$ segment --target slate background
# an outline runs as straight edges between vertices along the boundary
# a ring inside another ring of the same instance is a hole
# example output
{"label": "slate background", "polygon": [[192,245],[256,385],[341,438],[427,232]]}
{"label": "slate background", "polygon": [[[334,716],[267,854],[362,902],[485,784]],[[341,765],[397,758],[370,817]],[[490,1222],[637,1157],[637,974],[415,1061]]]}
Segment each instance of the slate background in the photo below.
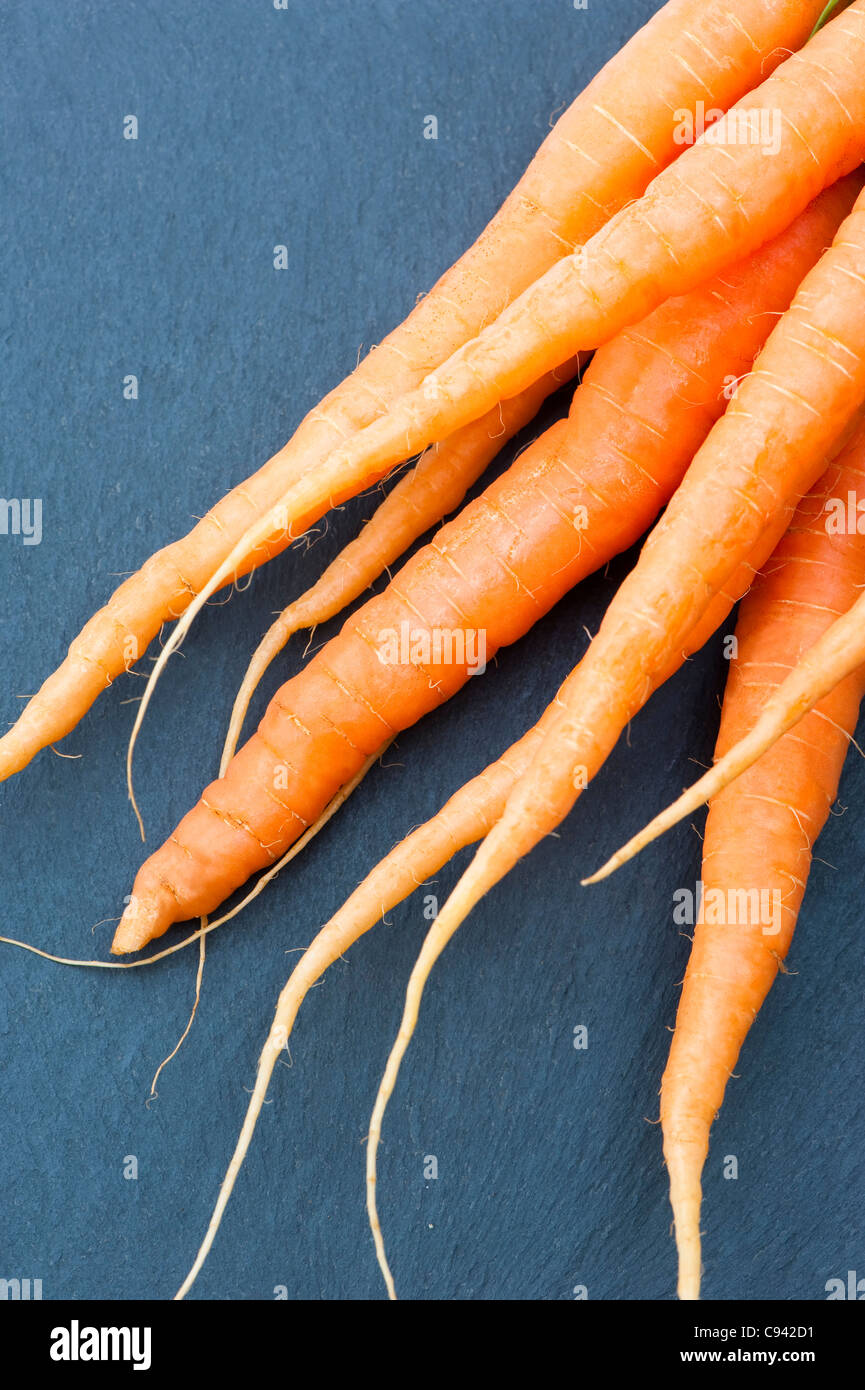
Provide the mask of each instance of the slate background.
{"label": "slate background", "polygon": [[[567,0],[319,0],[277,13],[269,0],[7,1],[1,8],[4,219],[2,495],[43,498],[44,540],[38,547],[0,536],[2,718],[46,675],[121,572],[136,566],[280,445],[306,410],[354,364],[359,345],[378,341],[477,233],[519,175],[557,112],[653,10],[653,0],[594,0],[581,12]],[[403,1298],[568,1300],[582,1283],[592,1299],[672,1299],[676,1279],[657,1117],[657,1092],[688,943],[671,924],[671,892],[699,875],[699,839],[683,826],[631,871],[588,893],[578,879],[710,757],[724,666],[716,641],[651,703],[565,826],[479,908],[437,968],[387,1122],[380,1172],[381,1215]],[[42,1278],[45,1298],[170,1297],[197,1249],[243,1115],[259,1049],[291,959],[377,858],[524,729],[573,663],[634,555],[589,581],[441,712],[413,730],[300,860],[235,924],[210,938],[199,1018],[148,1110],[149,1078],[186,1023],[196,965],[192,951],[139,973],[69,971],[6,947],[0,973],[2,1276]],[[705,1295],[717,1299],[821,1299],[827,1278],[865,1267],[860,852],[864,766],[852,756],[835,817],[824,837],[789,966],[755,1026],[716,1129],[705,1182]],[[336,965],[306,1003],[218,1240],[193,1296],[261,1300],[285,1284],[291,1298],[372,1299],[382,1295],[363,1209],[363,1135],[425,922],[418,893]],[[1,792],[3,930],[64,954],[106,953],[112,926],[91,924],[118,913],[142,854],[122,778],[136,679],[120,679],[62,747],[76,762],[46,753]],[[373,508],[369,497],[346,507],[311,551],[285,554],[224,607],[208,609],[164,679],[138,749],[138,787],[153,847],[213,775],[234,688],[269,614],[313,579]],[[257,705],[303,658],[296,639]],[[273,245],[289,245],[291,270],[273,271]],[[739,1156],[739,1181],[721,1180],[723,1155]],[[139,375],[140,400],[122,400],[123,375]],[[120,138],[126,113],[140,117],[138,142]],[[423,1181],[423,1155],[439,1157],[439,1180]],[[427,113],[439,116],[438,142],[421,138]],[[573,1028],[588,1025],[589,1051],[573,1050]],[[137,1182],[121,1175],[128,1154],[139,1158]],[[443,895],[464,858],[439,876]],[[565,408],[559,399],[531,432]]]}

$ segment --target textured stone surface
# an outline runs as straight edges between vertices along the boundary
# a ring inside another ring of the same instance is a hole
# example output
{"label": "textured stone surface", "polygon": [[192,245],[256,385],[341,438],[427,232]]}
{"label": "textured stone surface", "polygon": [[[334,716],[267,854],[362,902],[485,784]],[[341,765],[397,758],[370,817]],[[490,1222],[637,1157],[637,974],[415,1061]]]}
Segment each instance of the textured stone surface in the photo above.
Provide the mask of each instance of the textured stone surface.
{"label": "textured stone surface", "polygon": [[[41,4],[7,0],[0,12],[5,149],[3,345],[4,495],[43,499],[42,545],[0,536],[3,719],[46,674],[114,583],[274,450],[304,413],[396,321],[483,226],[562,107],[653,8],[652,0],[470,0],[320,0],[275,11],[270,0]],[[387,1121],[380,1171],[381,1214],[403,1298],[568,1299],[579,1283],[596,1299],[672,1298],[675,1266],[658,1132],[651,1124],[688,943],[671,924],[671,892],[698,877],[699,839],[685,826],[610,884],[584,892],[578,879],[710,757],[724,667],[716,642],[652,702],[566,825],[478,909],[437,968]],[[237,922],[211,938],[198,1019],[147,1110],[152,1071],[183,1029],[193,992],[193,952],[135,973],[73,972],[4,947],[0,980],[2,1276],[42,1278],[45,1297],[169,1297],[195,1253],[233,1145],[274,1001],[293,958],[376,858],[526,727],[572,664],[634,556],[585,584],[447,708],[410,733],[305,855]],[[706,1296],[821,1299],[827,1278],[865,1267],[862,1164],[861,761],[853,755],[841,791],[849,811],[828,826],[789,963],[750,1038],[715,1134],[706,1179]],[[370,1107],[425,926],[419,893],[353,949],[308,1000],[197,1296],[228,1298],[375,1298],[382,1292],[363,1213],[363,1143]],[[106,953],[112,925],[90,925],[119,911],[143,852],[123,788],[123,756],[139,680],[120,679],[56,755],[47,752],[1,793],[3,931],[67,954]],[[215,769],[231,698],[267,615],[312,580],[373,507],[369,498],[344,508],[311,551],[287,554],[223,607],[209,609],[163,680],[139,746],[136,780],[152,847],[167,833]],[[286,652],[280,674],[299,668],[302,640]],[[722,1180],[724,1155],[738,1155],[739,1181]],[[122,399],[125,374],[139,376],[139,400]],[[121,138],[126,114],[139,116],[139,140]],[[290,269],[273,271],[275,244],[288,246]],[[422,139],[425,115],[438,116],[439,140]],[[589,1027],[588,1051],[572,1047],[577,1024]],[[123,1179],[126,1155],[138,1156],[138,1181]],[[424,1181],[423,1159],[437,1156],[439,1179]]]}

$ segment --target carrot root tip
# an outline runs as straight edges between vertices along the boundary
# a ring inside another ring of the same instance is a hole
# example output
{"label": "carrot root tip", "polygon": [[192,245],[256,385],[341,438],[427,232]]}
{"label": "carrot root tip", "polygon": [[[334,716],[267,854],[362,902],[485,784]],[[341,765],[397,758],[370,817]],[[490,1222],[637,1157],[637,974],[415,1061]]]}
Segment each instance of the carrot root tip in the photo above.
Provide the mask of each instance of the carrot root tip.
{"label": "carrot root tip", "polygon": [[125,908],[110,948],[113,955],[123,955],[139,951],[156,935],[160,934],[161,926],[161,910],[158,900],[140,898],[133,894]]}

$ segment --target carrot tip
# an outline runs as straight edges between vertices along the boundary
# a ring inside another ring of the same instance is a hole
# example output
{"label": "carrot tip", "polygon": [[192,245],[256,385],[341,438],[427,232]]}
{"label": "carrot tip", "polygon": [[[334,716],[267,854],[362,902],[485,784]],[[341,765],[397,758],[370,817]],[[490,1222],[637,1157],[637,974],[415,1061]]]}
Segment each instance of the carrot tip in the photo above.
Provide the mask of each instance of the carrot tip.
{"label": "carrot tip", "polygon": [[121,955],[140,951],[153,937],[160,934],[163,929],[161,918],[162,914],[158,899],[136,897],[134,893],[130,898],[121,918],[111,945],[111,955]]}

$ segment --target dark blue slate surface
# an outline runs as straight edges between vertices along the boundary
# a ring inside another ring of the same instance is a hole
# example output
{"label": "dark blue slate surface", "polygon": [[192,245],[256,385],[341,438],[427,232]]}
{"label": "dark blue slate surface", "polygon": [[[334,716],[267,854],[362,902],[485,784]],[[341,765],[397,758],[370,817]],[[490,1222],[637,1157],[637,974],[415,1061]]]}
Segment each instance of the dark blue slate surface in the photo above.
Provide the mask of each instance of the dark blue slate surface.
{"label": "dark blue slate surface", "polygon": [[[80,0],[74,5],[7,0],[0,11],[5,176],[3,338],[4,495],[43,498],[44,538],[38,547],[0,536],[3,719],[10,719],[114,583],[282,443],[305,410],[396,322],[493,213],[561,107],[653,9],[653,0],[471,0],[320,0],[276,12],[270,0]],[[710,757],[724,666],[716,642],[652,702],[566,825],[477,910],[437,968],[387,1122],[379,1179],[383,1222],[403,1298],[568,1299],[579,1283],[596,1299],[672,1298],[674,1262],[658,1129],[650,1126],[688,943],[671,924],[671,892],[698,877],[699,839],[685,826],[610,885],[583,892],[578,879]],[[240,1124],[261,1043],[290,961],[379,855],[525,728],[569,669],[633,556],[583,586],[447,708],[412,731],[302,858],[239,921],[211,938],[199,1016],[150,1110],[144,1104],[153,1070],[183,1029],[192,995],[193,952],[136,973],[71,972],[5,947],[0,968],[2,1276],[42,1278],[44,1298],[169,1297],[196,1251]],[[706,1296],[821,1299],[827,1278],[865,1267],[860,853],[865,769],[854,755],[821,850],[789,965],[753,1031],[715,1133],[706,1179]],[[363,1135],[425,924],[419,893],[353,949],[308,1000],[197,1295],[220,1299],[295,1297],[367,1299],[382,1294],[363,1211]],[[107,952],[112,926],[91,924],[118,913],[142,854],[123,786],[123,758],[138,681],[121,679],[62,747],[76,762],[45,753],[1,793],[3,931],[71,955]],[[152,846],[160,842],[214,771],[231,697],[268,614],[315,577],[372,508],[368,498],[345,508],[311,551],[286,554],[225,607],[209,609],[162,683],[138,750],[138,786]],[[299,639],[266,686],[301,664]],[[739,1156],[739,1181],[721,1179],[723,1155]],[[290,270],[273,271],[274,244],[289,245]],[[137,403],[121,398],[127,372],[141,379]],[[120,137],[126,113],[140,119],[138,142]],[[439,141],[421,138],[425,115],[438,115]],[[589,1050],[573,1050],[575,1025],[589,1026]],[[439,1179],[423,1181],[425,1154],[438,1156]],[[124,1156],[138,1156],[138,1181],[123,1179]],[[458,863],[440,875],[440,894],[455,880]]]}

